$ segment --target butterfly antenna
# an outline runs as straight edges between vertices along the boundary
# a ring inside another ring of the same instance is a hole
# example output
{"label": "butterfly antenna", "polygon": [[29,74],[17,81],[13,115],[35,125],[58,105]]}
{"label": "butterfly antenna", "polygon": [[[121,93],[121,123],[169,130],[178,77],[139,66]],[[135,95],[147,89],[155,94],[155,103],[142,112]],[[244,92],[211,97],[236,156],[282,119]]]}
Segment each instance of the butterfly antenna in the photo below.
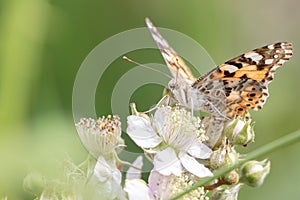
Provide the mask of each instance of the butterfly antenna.
{"label": "butterfly antenna", "polygon": [[135,64],[145,68],[148,69],[152,70],[153,71],[157,72],[164,75],[165,76],[171,79],[173,78],[169,75],[163,72],[148,66],[142,64],[132,60],[125,56],[123,56],[123,60],[126,60],[127,61]]}
{"label": "butterfly antenna", "polygon": [[155,110],[160,106],[163,105],[163,101],[165,101],[169,96],[168,95],[164,95],[160,100],[155,106],[148,110],[143,112],[144,113],[149,113]]}

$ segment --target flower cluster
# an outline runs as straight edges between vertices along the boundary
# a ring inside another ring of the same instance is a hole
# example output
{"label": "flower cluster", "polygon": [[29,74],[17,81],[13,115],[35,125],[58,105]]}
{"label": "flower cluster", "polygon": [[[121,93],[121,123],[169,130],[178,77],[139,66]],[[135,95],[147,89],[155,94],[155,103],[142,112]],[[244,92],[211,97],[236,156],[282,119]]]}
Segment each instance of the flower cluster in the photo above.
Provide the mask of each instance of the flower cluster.
{"label": "flower cluster", "polygon": [[[24,185],[27,190],[32,192],[35,188],[39,188],[39,192],[34,193],[41,199],[81,199],[136,200],[144,199],[149,200],[165,200],[174,197],[205,178],[214,176],[215,172],[221,168],[232,166],[244,157],[236,150],[235,146],[246,146],[254,140],[253,122],[247,118],[238,118],[217,122],[218,118],[211,116],[200,118],[187,108],[176,105],[163,104],[159,102],[151,112],[138,112],[133,102],[131,106],[131,115],[127,117],[127,126],[126,133],[144,152],[144,157],[138,155],[133,163],[120,160],[118,155],[126,146],[121,136],[122,134],[120,118],[116,116],[102,117],[98,119],[82,118],[76,125],[76,129],[83,144],[91,156],[83,163],[77,166],[71,162],[65,165],[67,169],[65,173],[65,181],[48,181],[34,174],[25,178]],[[220,200],[236,200],[240,189],[244,184],[254,187],[261,186],[270,170],[270,161],[264,160],[260,161],[250,161],[215,179],[207,184],[197,188],[181,197],[181,199]],[[143,158],[147,158],[152,163],[152,168],[147,171],[142,171],[144,163]],[[142,172],[148,173],[148,178],[142,178]],[[125,174],[124,170],[126,165],[130,166]]]}

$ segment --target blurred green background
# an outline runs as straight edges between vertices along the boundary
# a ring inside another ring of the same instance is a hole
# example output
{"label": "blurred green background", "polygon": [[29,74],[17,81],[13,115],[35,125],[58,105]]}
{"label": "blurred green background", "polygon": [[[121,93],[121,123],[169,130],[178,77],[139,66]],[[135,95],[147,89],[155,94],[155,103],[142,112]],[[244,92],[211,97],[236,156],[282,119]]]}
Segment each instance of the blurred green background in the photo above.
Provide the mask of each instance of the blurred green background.
{"label": "blurred green background", "polygon": [[[0,5],[0,198],[6,196],[10,199],[33,199],[33,196],[23,191],[23,180],[27,173],[36,171],[48,177],[55,176],[57,167],[67,154],[77,163],[85,159],[87,153],[80,142],[75,129],[72,114],[72,89],[77,71],[87,55],[97,44],[113,35],[132,28],[145,27],[144,18],[149,17],[158,26],[177,30],[195,39],[208,51],[217,64],[249,50],[277,41],[288,41],[294,43],[294,57],[277,72],[276,79],[270,86],[270,98],[262,111],[253,113],[253,117],[256,122],[256,142],[248,147],[246,151],[253,149],[300,128],[300,115],[299,62],[300,37],[299,12],[300,2],[294,0],[280,1],[265,0],[239,1],[174,1],[170,0],[158,1],[142,1],[138,0],[118,1],[88,0],[84,1],[56,0],[1,0]],[[299,169],[300,161],[299,157],[300,143],[268,155],[272,162],[271,173],[262,187],[254,188],[244,187],[241,191],[239,199],[243,200],[258,199],[280,200],[285,198],[292,199],[299,199],[300,195],[299,185],[300,175]],[[100,86],[96,96],[96,109],[99,116],[110,113],[110,99],[113,87],[119,77],[133,66],[120,58],[114,62],[106,72],[106,78],[100,81]],[[132,99],[137,102],[141,110],[146,109],[160,98],[163,88],[156,85],[142,88],[136,92]],[[142,63],[163,61],[159,51],[138,51],[130,56]],[[206,72],[211,66],[204,67],[202,73]],[[153,98],[144,98],[149,93]]]}

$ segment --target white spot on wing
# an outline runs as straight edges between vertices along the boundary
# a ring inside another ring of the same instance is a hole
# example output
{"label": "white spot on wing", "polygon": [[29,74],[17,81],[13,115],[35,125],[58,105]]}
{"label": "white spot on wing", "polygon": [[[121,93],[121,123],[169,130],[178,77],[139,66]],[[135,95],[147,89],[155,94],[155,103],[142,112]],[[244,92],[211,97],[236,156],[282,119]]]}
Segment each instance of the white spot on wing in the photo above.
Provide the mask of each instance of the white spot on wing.
{"label": "white spot on wing", "polygon": [[268,45],[269,50],[270,49],[274,49],[274,45],[272,44],[273,45]]}
{"label": "white spot on wing", "polygon": [[272,70],[275,70],[281,66],[282,65],[276,64],[278,65],[274,65],[272,68]]}
{"label": "white spot on wing", "polygon": [[265,61],[265,65],[266,63],[268,65],[273,63],[273,59],[266,59]]}
{"label": "white spot on wing", "polygon": [[250,58],[255,61],[258,62],[263,58],[263,56],[257,53],[253,52],[249,52],[250,53],[247,53],[244,55],[246,58]]}
{"label": "white spot on wing", "polygon": [[285,60],[280,60],[279,59],[278,64],[282,64],[281,65],[285,63]]}
{"label": "white spot on wing", "polygon": [[286,48],[285,53],[292,53],[292,50],[287,49]]}
{"label": "white spot on wing", "polygon": [[232,73],[238,70],[239,69],[235,66],[231,65],[225,65],[224,68],[226,70],[230,72],[228,73]]}

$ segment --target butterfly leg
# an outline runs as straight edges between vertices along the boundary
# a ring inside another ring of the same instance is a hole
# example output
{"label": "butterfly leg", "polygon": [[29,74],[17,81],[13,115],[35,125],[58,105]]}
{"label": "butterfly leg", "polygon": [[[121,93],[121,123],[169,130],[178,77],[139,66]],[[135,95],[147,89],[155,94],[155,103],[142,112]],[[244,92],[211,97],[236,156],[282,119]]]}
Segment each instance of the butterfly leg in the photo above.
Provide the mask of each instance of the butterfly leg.
{"label": "butterfly leg", "polygon": [[223,117],[223,118],[227,120],[231,119],[229,118],[218,109],[215,105],[210,102],[208,102],[210,107],[212,108],[213,112],[214,113],[215,113],[219,116]]}
{"label": "butterfly leg", "polygon": [[194,106],[193,99],[190,99],[191,105],[191,115],[194,116]]}

